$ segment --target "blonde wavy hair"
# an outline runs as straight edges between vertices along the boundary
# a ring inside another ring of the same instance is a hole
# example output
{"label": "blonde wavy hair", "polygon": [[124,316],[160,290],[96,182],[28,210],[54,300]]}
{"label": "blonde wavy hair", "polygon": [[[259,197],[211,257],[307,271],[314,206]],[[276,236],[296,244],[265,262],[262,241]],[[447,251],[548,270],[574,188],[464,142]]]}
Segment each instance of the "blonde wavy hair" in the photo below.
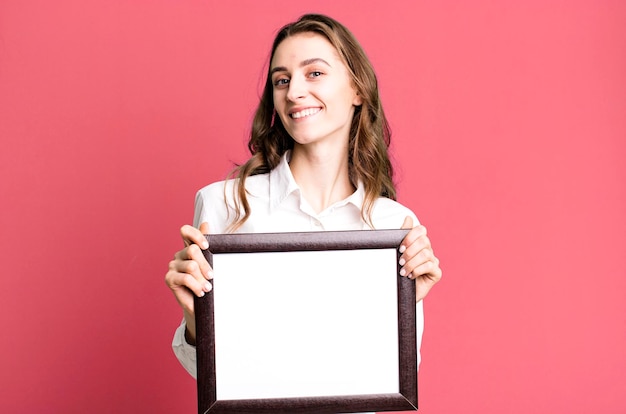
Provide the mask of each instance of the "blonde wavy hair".
{"label": "blonde wavy hair", "polygon": [[[280,43],[288,37],[301,33],[315,33],[323,36],[334,46],[348,70],[356,90],[362,99],[362,105],[355,108],[355,112],[352,120],[349,141],[349,175],[352,185],[356,188],[359,182],[363,184],[365,192],[364,202],[361,211],[362,218],[371,228],[371,209],[377,198],[381,196],[396,200],[396,193],[393,181],[393,168],[388,155],[391,133],[380,101],[377,79],[373,68],[364,51],[352,33],[342,24],[327,16],[316,14],[307,14],[281,28],[274,39],[269,62],[271,62]],[[263,92],[253,120],[248,148],[252,156],[247,162],[235,168],[229,177],[238,179],[234,188],[234,219],[228,230],[235,231],[250,217],[251,211],[245,187],[246,178],[253,175],[267,173],[277,166],[285,152],[293,148],[294,142],[283,126],[279,117],[275,115],[273,99],[273,86],[269,67]]]}

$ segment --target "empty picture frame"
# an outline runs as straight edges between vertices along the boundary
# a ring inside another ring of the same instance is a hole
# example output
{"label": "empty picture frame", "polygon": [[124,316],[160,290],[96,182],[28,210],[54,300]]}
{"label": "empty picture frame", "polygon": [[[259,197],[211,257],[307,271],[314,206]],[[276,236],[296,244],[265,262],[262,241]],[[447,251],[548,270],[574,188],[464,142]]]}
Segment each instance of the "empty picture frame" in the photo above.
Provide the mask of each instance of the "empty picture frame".
{"label": "empty picture frame", "polygon": [[199,413],[335,413],[417,410],[417,362],[415,281],[399,275],[398,248],[408,229],[324,232],[234,234],[206,235],[210,247],[203,253],[214,270],[213,290],[201,298],[195,297],[198,402]]}

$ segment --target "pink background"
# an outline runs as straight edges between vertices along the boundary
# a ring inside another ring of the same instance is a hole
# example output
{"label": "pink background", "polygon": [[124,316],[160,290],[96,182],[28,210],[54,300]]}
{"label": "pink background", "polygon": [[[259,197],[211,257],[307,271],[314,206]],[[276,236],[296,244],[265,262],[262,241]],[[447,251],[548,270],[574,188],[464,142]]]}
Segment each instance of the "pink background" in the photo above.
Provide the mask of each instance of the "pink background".
{"label": "pink background", "polygon": [[0,2],[0,262],[3,269],[0,290],[0,413],[58,412],[195,413],[195,383],[178,364],[170,349],[171,336],[182,314],[163,281],[169,259],[181,245],[177,228],[191,221],[195,190],[224,176],[234,162],[246,160],[245,140],[273,34],[281,25],[308,11],[324,12],[347,24],[361,41],[378,71],[385,107],[393,129],[393,148],[398,167],[399,198],[427,225],[444,269],[444,279],[428,297],[420,383],[420,413],[622,413],[626,411],[626,165],[626,3],[621,1],[475,1],[361,2],[223,1],[7,0]]}

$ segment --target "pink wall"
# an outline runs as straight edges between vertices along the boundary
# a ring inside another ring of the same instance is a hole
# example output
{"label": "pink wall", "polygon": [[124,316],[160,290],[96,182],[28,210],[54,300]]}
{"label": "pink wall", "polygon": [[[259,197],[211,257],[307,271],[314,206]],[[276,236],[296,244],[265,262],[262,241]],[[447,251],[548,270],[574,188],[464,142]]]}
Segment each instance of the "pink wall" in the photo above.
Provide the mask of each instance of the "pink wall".
{"label": "pink wall", "polygon": [[0,413],[44,412],[190,413],[195,411],[195,383],[178,364],[170,350],[170,337],[181,315],[163,280],[168,261],[179,247],[178,227],[191,220],[194,192],[204,184],[222,178],[234,161],[244,161],[246,135],[270,43],[277,27],[307,11],[326,12],[347,24],[362,42],[379,73],[384,102],[393,127],[401,201],[413,208],[430,230],[445,276],[428,298],[420,387],[422,413],[622,413],[626,411],[626,167],[626,3],[619,1],[505,1],[359,2],[318,1],[313,3],[240,1],[236,3],[208,1],[24,0],[0,2],[0,262],[3,268],[0,292]]}

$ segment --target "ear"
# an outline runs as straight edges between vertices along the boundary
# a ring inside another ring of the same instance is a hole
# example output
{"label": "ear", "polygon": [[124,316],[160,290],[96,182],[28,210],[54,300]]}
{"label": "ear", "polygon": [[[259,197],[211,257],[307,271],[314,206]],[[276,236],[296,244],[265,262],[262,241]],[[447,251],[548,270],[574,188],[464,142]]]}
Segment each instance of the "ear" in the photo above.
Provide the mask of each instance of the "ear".
{"label": "ear", "polygon": [[358,91],[355,91],[355,95],[353,101],[353,105],[356,106],[361,106],[363,102],[362,97],[360,96]]}

